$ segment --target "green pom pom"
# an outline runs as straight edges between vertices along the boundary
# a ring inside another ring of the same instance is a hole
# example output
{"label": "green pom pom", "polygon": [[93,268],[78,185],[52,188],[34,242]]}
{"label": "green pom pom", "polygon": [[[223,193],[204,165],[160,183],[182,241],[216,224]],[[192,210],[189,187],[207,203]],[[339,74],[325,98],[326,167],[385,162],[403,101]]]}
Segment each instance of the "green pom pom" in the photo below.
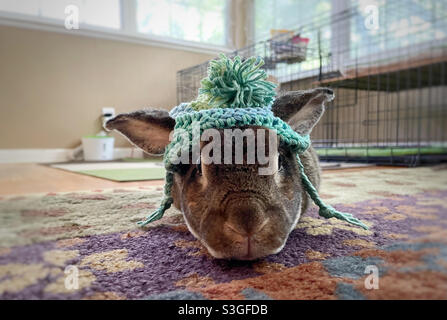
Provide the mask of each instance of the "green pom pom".
{"label": "green pom pom", "polygon": [[198,99],[190,104],[193,109],[198,110],[214,108],[225,108],[264,107],[270,104],[277,93],[273,89],[277,86],[273,83],[265,80],[267,76],[266,72],[260,68],[264,63],[262,59],[253,57],[242,61],[238,55],[232,60],[221,53],[220,59],[211,61],[208,70],[208,77],[201,81],[202,86],[199,90],[199,95]]}

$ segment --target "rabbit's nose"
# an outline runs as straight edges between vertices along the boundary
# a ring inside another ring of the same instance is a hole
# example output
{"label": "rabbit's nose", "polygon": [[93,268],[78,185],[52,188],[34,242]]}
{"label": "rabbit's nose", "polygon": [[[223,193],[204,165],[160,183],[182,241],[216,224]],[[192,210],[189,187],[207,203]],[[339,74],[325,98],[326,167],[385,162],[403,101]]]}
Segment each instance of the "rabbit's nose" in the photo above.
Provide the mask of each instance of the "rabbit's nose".
{"label": "rabbit's nose", "polygon": [[255,258],[255,253],[259,250],[258,246],[257,241],[255,241],[253,235],[257,233],[264,227],[267,221],[260,225],[254,230],[249,233],[247,231],[240,228],[229,223],[228,222],[224,224],[224,229],[228,237],[230,237],[237,253],[237,258],[243,260],[251,260]]}
{"label": "rabbit's nose", "polygon": [[269,219],[267,218],[260,224],[251,224],[247,226],[247,225],[242,226],[238,224],[234,224],[227,221],[224,225],[225,228],[231,232],[241,237],[250,237],[255,234],[259,232],[265,227],[268,222]]}
{"label": "rabbit's nose", "polygon": [[225,224],[228,229],[233,232],[242,236],[251,236],[261,231],[267,224],[270,219],[266,218],[261,207],[254,203],[245,203],[247,204],[237,205],[229,208],[229,218]]}

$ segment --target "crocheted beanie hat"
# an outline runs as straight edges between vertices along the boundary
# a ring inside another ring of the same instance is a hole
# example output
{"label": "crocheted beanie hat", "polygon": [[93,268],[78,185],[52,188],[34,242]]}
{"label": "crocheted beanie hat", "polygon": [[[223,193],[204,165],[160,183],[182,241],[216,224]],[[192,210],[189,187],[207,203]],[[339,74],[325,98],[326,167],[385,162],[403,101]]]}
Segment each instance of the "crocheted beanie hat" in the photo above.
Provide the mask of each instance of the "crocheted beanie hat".
{"label": "crocheted beanie hat", "polygon": [[151,222],[161,219],[164,213],[171,205],[173,201],[171,194],[174,173],[178,167],[178,160],[182,152],[189,152],[205,129],[223,129],[253,125],[260,126],[274,130],[280,139],[280,144],[286,146],[295,153],[303,186],[308,194],[319,208],[319,215],[328,218],[335,217],[366,229],[366,225],[348,213],[343,213],[324,203],[320,198],[316,189],[306,175],[299,156],[310,146],[310,135],[300,135],[285,122],[274,115],[271,109],[276,93],[274,89],[276,85],[266,80],[267,74],[260,68],[264,63],[262,59],[253,57],[243,61],[237,56],[233,59],[229,59],[224,55],[220,55],[220,59],[211,61],[208,68],[208,76],[201,81],[198,98],[194,101],[189,103],[183,103],[171,110],[170,115],[176,121],[172,141],[166,147],[164,157],[164,164],[167,172],[163,199],[158,209],[138,224],[144,226]]}

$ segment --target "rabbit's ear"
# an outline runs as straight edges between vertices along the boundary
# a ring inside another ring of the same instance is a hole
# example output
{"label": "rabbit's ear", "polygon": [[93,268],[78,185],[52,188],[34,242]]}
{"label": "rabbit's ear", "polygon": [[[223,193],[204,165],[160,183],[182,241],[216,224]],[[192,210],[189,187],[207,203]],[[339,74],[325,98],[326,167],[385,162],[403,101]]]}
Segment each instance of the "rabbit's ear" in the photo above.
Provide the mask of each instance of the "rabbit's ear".
{"label": "rabbit's ear", "polygon": [[138,111],[119,115],[111,119],[105,124],[105,128],[109,130],[116,130],[122,134],[138,147],[147,153],[153,155],[158,155],[163,154],[166,146],[169,142],[169,136],[175,125],[175,120],[169,116],[168,111],[146,109]]}
{"label": "rabbit's ear", "polygon": [[316,88],[311,90],[301,91],[293,91],[283,94],[276,98],[272,108],[274,115],[280,118],[291,126],[291,128],[300,134],[309,134],[321,117],[324,112],[324,102],[334,100],[334,95],[333,90],[328,88]]}

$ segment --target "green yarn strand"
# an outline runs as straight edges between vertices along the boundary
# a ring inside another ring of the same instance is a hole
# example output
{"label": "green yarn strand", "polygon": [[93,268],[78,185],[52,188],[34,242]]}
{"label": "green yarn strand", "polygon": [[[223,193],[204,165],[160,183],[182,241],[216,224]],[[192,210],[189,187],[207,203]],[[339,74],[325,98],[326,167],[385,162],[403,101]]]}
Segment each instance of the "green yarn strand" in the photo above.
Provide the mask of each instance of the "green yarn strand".
{"label": "green yarn strand", "polygon": [[[166,180],[164,190],[164,194],[165,194],[164,198],[161,203],[159,208],[152,213],[143,221],[140,221],[136,223],[141,227],[145,226],[150,223],[159,220],[163,217],[165,211],[170,208],[173,202],[173,199],[171,195],[171,191],[173,182],[173,173],[168,171],[166,175]],[[165,153],[165,157],[167,156],[170,148],[167,148],[166,152]]]}
{"label": "green yarn strand", "polygon": [[347,213],[340,212],[331,206],[324,203],[319,196],[317,191],[305,173],[304,168],[301,162],[299,155],[297,154],[296,158],[299,166],[302,181],[305,189],[311,198],[314,202],[319,208],[319,215],[327,219],[335,217],[337,219],[346,221],[350,223],[361,227],[366,230],[369,228],[362,222],[351,214]]}
{"label": "green yarn strand", "polygon": [[143,227],[150,223],[158,220],[162,218],[164,214],[165,209],[162,207],[160,207],[150,215],[143,221],[136,222],[138,226]]}

